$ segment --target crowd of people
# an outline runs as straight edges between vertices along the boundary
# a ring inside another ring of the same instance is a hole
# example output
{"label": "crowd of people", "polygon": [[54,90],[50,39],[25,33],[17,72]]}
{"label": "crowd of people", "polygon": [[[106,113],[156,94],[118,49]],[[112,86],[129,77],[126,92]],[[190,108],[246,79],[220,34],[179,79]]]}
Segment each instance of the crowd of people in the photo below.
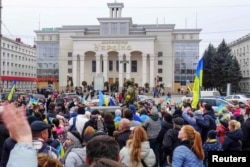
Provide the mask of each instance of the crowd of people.
{"label": "crowd of people", "polygon": [[[103,112],[97,109],[93,110],[87,104],[83,104],[81,100],[74,99],[71,103],[66,101],[61,106],[57,106],[52,97],[38,103],[28,103],[21,95],[16,101],[6,102],[2,102],[3,112],[1,115],[1,124],[0,132],[1,152],[0,167],[10,166],[45,167],[53,166],[58,167],[87,167],[104,166],[145,167],[165,167],[170,166],[177,167],[181,166],[186,167],[194,166],[203,167],[208,167],[208,151],[250,151],[250,118],[244,118],[243,110],[239,107],[231,108],[227,105],[222,111],[218,112],[214,111],[212,107],[205,103],[199,104],[196,110],[192,108],[189,100],[183,101],[182,105],[175,104],[174,109],[162,98],[150,102],[142,101],[133,103],[129,102],[120,109],[110,112]],[[245,104],[247,114],[250,109],[250,104]]]}

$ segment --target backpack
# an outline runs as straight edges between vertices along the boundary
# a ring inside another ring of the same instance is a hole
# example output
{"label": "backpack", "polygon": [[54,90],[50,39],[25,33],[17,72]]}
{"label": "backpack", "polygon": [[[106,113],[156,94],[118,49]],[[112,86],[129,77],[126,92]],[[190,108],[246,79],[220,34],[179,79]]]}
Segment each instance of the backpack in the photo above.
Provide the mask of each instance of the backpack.
{"label": "backpack", "polygon": [[70,128],[69,131],[76,131],[76,117],[74,117],[73,120],[73,124]]}

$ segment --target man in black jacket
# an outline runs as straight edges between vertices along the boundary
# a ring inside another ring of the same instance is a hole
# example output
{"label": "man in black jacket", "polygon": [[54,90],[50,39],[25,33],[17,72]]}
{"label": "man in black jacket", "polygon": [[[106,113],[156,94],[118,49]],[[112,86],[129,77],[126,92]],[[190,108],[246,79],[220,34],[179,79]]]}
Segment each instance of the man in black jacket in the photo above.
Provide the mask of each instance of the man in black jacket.
{"label": "man in black jacket", "polygon": [[178,135],[181,128],[184,124],[184,119],[180,117],[178,117],[173,119],[173,128],[168,130],[165,134],[163,139],[162,144],[163,154],[161,158],[161,166],[165,164],[163,163],[167,163],[168,166],[169,164],[170,166],[172,157],[173,151],[178,145],[179,145],[180,141],[178,138]]}

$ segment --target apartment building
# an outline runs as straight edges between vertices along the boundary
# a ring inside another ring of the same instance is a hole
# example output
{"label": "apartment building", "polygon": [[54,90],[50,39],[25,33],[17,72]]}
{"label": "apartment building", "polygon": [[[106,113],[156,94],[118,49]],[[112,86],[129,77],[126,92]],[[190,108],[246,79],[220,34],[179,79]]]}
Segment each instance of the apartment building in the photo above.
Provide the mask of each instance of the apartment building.
{"label": "apartment building", "polygon": [[1,39],[1,68],[0,72],[1,80],[0,86],[1,88],[1,92],[9,91],[11,89],[13,81],[16,81],[16,89],[20,91],[36,91],[36,72],[37,74],[36,67],[37,66],[36,59],[36,48],[35,46],[31,46],[23,43],[20,38],[18,38],[14,40],[9,38],[3,37]]}

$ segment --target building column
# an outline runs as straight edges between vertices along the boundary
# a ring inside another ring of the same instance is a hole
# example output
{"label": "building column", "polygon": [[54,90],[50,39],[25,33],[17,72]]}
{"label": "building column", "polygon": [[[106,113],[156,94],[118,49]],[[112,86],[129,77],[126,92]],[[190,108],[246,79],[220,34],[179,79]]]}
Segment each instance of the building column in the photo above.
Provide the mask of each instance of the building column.
{"label": "building column", "polygon": [[132,55],[128,54],[126,56],[126,79],[132,79],[130,78],[131,68],[131,56]]}
{"label": "building column", "polygon": [[96,55],[96,76],[100,74],[101,73],[101,69],[100,66],[101,68],[100,58],[100,54],[96,54],[95,57]]}
{"label": "building column", "polygon": [[73,54],[72,62],[73,60],[72,64],[72,68],[73,66],[72,71],[72,76],[71,76],[73,80],[73,84],[74,84],[72,88],[73,91],[75,86],[76,86],[77,82],[77,72],[78,74],[77,69],[77,57],[78,55],[77,54]]}
{"label": "building column", "polygon": [[82,87],[82,81],[85,81],[84,74],[85,70],[84,72],[85,64],[85,55],[80,55],[80,84]]}
{"label": "building column", "polygon": [[108,81],[108,55],[106,54],[104,55],[103,53],[103,70],[104,82],[107,81]]}
{"label": "building column", "polygon": [[142,55],[142,84],[141,82],[143,88],[144,86],[144,85],[147,81],[147,54],[143,54],[145,55]]}
{"label": "building column", "polygon": [[121,54],[117,57],[119,58],[119,63],[118,61],[119,65],[119,74],[118,72],[119,80],[119,91],[121,91],[123,86],[123,62],[122,64],[123,58],[123,54]]}
{"label": "building column", "polygon": [[155,59],[154,54],[150,54],[150,79],[149,77],[150,81],[149,85],[150,83],[150,88],[153,88],[155,86],[154,83],[155,80],[153,79],[155,78],[154,75],[154,69],[155,71],[154,67],[155,63],[154,61]]}

